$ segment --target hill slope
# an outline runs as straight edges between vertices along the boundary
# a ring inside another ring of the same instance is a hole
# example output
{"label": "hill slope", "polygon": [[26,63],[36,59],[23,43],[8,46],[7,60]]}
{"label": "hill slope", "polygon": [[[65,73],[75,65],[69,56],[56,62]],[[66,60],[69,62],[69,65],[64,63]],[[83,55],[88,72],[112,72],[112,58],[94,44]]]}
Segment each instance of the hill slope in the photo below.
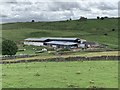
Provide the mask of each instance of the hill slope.
{"label": "hill slope", "polygon": [[[116,19],[108,19],[102,20],[88,19],[90,20],[82,21],[76,20],[68,21],[50,22],[25,22],[13,23],[3,24],[2,26],[2,30],[3,38],[10,39],[16,41],[22,40],[29,37],[75,37],[85,39],[89,41],[96,41],[96,42],[109,45],[110,48],[117,48],[118,46],[118,20]],[[115,29],[115,31],[111,30],[114,29]]]}

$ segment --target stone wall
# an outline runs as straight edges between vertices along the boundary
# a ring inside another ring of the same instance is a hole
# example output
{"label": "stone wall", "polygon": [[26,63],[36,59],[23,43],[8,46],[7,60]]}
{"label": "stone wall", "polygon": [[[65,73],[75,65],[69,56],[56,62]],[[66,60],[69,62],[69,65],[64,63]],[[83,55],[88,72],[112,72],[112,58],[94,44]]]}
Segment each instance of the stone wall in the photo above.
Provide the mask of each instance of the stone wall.
{"label": "stone wall", "polygon": [[98,61],[105,60],[109,60],[114,61],[112,60],[117,61],[120,59],[120,56],[97,56],[95,57],[69,57],[65,58],[61,57],[57,58],[43,59],[36,59],[30,60],[26,60],[22,59],[24,60],[19,60],[15,61],[13,60],[5,61],[5,59],[2,63],[4,64],[13,63],[22,63],[35,62],[61,62],[74,61]]}
{"label": "stone wall", "polygon": [[6,56],[2,56],[2,60],[7,60],[20,58],[25,58],[38,56],[36,55],[10,55],[12,56],[8,55],[4,55]]}

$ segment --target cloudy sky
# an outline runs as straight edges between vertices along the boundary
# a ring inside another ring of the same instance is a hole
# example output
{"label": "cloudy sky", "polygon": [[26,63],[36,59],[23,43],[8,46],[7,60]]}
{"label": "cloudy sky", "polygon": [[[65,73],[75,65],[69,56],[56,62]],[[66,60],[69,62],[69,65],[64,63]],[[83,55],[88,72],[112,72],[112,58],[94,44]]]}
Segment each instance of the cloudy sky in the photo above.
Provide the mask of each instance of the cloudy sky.
{"label": "cloudy sky", "polygon": [[75,19],[79,19],[81,15],[82,16],[89,18],[97,18],[95,17],[100,16],[117,17],[118,15],[118,4],[119,0],[70,0],[72,1],[68,0],[0,0],[0,20],[2,20],[2,22],[24,22],[31,21],[33,18],[36,21],[50,21],[65,20],[70,18]]}

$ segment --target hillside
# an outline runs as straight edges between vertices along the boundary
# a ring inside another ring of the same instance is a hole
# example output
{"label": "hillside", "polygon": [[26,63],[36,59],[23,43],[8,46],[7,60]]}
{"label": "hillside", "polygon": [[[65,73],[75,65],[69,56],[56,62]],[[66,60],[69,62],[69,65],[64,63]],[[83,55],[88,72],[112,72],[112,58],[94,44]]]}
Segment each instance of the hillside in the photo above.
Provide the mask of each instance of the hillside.
{"label": "hillside", "polygon": [[[102,20],[90,19],[85,21],[81,20],[64,21],[50,22],[24,22],[12,23],[2,24],[2,32],[3,38],[4,38],[16,41],[20,41],[26,38],[31,37],[75,37],[85,39],[89,41],[94,41],[103,44],[109,45],[110,48],[117,48],[118,46],[118,20],[116,19],[106,19]],[[111,30],[114,29],[116,30]]]}

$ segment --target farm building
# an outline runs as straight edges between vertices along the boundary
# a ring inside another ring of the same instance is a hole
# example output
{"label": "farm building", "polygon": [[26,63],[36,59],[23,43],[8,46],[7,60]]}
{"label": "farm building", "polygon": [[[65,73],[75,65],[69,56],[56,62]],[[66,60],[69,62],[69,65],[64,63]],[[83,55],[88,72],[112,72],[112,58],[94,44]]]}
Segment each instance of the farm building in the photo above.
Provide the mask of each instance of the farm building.
{"label": "farm building", "polygon": [[56,48],[76,48],[79,46],[77,45],[81,43],[81,40],[77,38],[57,38],[49,37],[47,38],[29,38],[25,39],[24,44],[27,45],[41,46],[48,46]]}
{"label": "farm building", "polygon": [[48,42],[46,42],[43,44],[50,47],[59,48],[77,48],[78,47],[78,43],[71,42],[63,41],[52,41]]}
{"label": "farm building", "polygon": [[86,41],[86,42],[81,43],[85,45],[85,47],[90,48],[94,48],[99,47],[99,44],[95,42],[90,42]]}
{"label": "farm building", "polygon": [[24,40],[24,44],[27,45],[42,46],[45,44],[43,43],[49,41],[48,38],[28,38]]}
{"label": "farm building", "polygon": [[87,42],[86,40],[75,38],[58,38],[52,37],[48,37],[46,38],[29,38],[25,39],[24,44],[27,45],[42,46],[46,46],[56,48],[82,48],[96,46],[97,44],[93,42]]}

